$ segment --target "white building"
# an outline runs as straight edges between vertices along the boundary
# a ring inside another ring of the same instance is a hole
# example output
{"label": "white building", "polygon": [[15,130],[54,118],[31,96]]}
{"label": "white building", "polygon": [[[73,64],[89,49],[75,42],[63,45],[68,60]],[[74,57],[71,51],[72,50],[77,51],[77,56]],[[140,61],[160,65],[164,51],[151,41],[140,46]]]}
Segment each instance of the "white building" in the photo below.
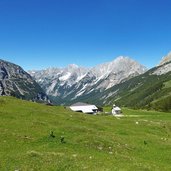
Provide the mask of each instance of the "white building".
{"label": "white building", "polygon": [[84,103],[79,102],[77,103],[76,103],[70,106],[70,109],[76,112],[80,112],[92,114],[97,113],[98,109],[95,105]]}
{"label": "white building", "polygon": [[123,112],[121,110],[118,106],[114,105],[113,104],[112,113],[114,115],[121,114]]}

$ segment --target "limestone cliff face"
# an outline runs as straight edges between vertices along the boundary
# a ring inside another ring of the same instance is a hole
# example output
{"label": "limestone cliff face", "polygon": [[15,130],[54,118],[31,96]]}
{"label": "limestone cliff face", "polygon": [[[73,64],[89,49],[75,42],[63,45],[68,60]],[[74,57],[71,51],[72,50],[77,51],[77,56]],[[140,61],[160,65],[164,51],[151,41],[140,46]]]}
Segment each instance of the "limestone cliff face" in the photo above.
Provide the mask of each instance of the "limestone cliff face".
{"label": "limestone cliff face", "polygon": [[163,57],[159,64],[159,66],[169,62],[171,62],[171,52],[170,52],[165,56]]}
{"label": "limestone cliff face", "polygon": [[48,97],[44,92],[40,86],[32,79],[32,77],[19,66],[9,62],[2,60],[0,60],[0,95],[13,96],[24,99],[28,100],[39,101],[48,101]]}

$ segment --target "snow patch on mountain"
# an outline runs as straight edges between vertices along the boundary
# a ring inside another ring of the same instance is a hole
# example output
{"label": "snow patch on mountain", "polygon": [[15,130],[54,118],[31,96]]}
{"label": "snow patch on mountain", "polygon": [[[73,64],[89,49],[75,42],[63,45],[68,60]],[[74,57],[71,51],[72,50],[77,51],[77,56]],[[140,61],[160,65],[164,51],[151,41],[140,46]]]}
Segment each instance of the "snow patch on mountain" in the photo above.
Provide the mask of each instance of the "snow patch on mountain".
{"label": "snow patch on mountain", "polygon": [[61,81],[65,81],[69,79],[71,75],[71,73],[67,72],[66,75],[61,76],[59,79]]}

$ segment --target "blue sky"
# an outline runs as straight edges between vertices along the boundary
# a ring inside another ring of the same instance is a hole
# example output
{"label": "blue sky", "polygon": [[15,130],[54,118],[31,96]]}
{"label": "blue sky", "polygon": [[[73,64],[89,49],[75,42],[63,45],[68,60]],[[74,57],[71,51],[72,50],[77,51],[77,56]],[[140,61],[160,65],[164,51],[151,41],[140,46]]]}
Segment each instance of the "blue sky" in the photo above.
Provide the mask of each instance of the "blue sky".
{"label": "blue sky", "polygon": [[50,67],[62,67],[74,63],[82,66],[91,67],[104,62],[110,61],[121,55],[131,57],[149,68],[157,64],[164,55],[171,51],[171,0],[0,0],[0,58],[6,60],[10,61],[22,66],[25,70],[34,69],[40,69]]}

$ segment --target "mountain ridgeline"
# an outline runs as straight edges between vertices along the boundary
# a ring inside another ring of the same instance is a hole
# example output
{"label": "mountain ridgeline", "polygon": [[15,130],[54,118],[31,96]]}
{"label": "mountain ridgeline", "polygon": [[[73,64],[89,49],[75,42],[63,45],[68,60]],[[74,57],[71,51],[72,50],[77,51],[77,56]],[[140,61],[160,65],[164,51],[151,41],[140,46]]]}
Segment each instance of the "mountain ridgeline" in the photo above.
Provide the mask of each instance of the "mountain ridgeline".
{"label": "mountain ridgeline", "polygon": [[78,67],[77,65],[70,65],[65,68],[50,68],[45,70],[37,71],[29,71],[30,75],[37,81],[49,96],[58,104],[71,104],[78,101],[84,101],[89,102],[92,98],[94,103],[100,103],[100,99],[94,99],[93,97],[97,96],[97,95],[101,94],[112,87],[128,80],[147,71],[146,68],[135,61],[127,57],[120,57],[111,62],[105,63],[89,69],[89,68]]}
{"label": "mountain ridgeline", "polygon": [[41,101],[48,102],[49,100],[49,99],[45,92],[33,78],[19,66],[9,62],[2,60],[0,60],[0,95],[3,96],[14,96],[18,98],[29,100],[37,101]]}
{"label": "mountain ridgeline", "polygon": [[107,105],[111,105],[115,103],[121,106],[137,108],[153,109],[163,111],[170,111],[171,109],[171,53],[170,53],[163,58],[159,65],[149,70],[130,58],[121,56],[111,62],[105,63],[92,68],[79,67],[73,64],[65,68],[51,68],[39,71],[33,70],[28,73],[23,70],[20,66],[1,60],[0,61],[0,95],[9,95],[28,100],[49,102],[49,96],[53,103],[69,105],[78,101],[91,103],[104,106]]}
{"label": "mountain ridgeline", "polygon": [[134,108],[138,108],[153,109],[163,111],[170,111],[171,109],[171,53],[163,58],[159,65],[149,70],[144,67],[133,60],[127,57],[119,57],[113,61],[108,63],[102,64],[90,69],[84,68],[79,67],[75,65],[70,65],[66,68],[58,69],[60,68],[50,68],[45,70],[37,71],[31,71],[29,72],[42,87],[51,98],[58,104],[71,104],[78,101],[87,102],[99,105],[111,105],[115,103],[119,105]]}
{"label": "mountain ridgeline", "polygon": [[95,96],[90,100],[92,101],[95,99],[100,99],[99,100],[101,104],[108,104],[117,103],[118,105],[135,108],[138,108],[153,109],[161,111],[165,111],[169,112],[171,109],[171,53],[164,57],[158,66],[151,69],[146,72],[127,81],[120,84],[114,86],[100,94]]}

